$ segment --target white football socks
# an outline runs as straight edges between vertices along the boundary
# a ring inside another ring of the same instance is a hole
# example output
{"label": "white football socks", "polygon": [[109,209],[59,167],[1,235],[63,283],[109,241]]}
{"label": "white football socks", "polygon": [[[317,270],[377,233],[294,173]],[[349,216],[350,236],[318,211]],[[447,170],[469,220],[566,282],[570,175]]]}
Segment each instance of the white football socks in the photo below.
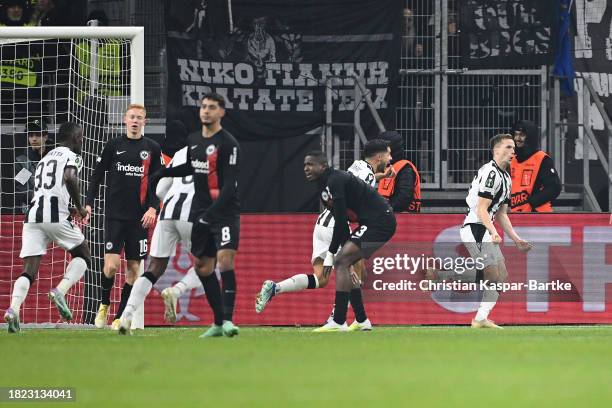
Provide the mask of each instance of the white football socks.
{"label": "white football socks", "polygon": [[177,298],[181,296],[186,292],[191,290],[202,286],[201,281],[194,268],[195,267],[191,267],[182,279],[178,282],[172,287],[174,294]]}
{"label": "white football socks", "polygon": [[121,317],[125,317],[131,319],[135,311],[143,304],[146,297],[151,290],[153,285],[149,279],[141,276],[135,282],[131,291],[127,304]]}
{"label": "white football socks", "polygon": [[84,259],[80,257],[76,257],[71,260],[66,269],[65,275],[60,283],[58,284],[57,288],[64,296],[72,286],[81,279],[87,269],[87,265]]}
{"label": "white football socks", "polygon": [[14,310],[15,313],[19,314],[20,308],[26,297],[30,287],[30,280],[24,276],[20,276],[15,282],[13,288],[10,307]]}
{"label": "white football socks", "polygon": [[[295,292],[307,289],[308,287],[308,275],[304,274],[298,274],[280,282],[276,283],[276,293]],[[318,281],[317,284],[318,287]]]}
{"label": "white football socks", "polygon": [[495,305],[500,294],[495,290],[487,289],[483,293],[483,297],[476,315],[474,320],[481,321],[487,319],[489,314]]}

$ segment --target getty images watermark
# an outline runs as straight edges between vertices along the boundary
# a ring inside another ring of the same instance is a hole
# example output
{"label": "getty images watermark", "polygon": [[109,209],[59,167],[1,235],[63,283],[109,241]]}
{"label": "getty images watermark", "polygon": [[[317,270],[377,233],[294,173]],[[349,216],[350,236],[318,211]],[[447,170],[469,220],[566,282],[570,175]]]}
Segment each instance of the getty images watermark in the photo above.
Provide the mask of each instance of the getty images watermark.
{"label": "getty images watermark", "polygon": [[[487,279],[476,281],[464,281],[468,271],[472,272],[485,269],[485,259],[479,257],[475,258],[469,257],[436,257],[423,254],[412,256],[408,254],[395,254],[394,256],[384,257],[375,257],[371,259],[371,271],[375,276],[372,282],[371,288],[376,291],[459,291],[464,292],[488,290],[496,290],[500,292],[539,291],[569,291],[573,289],[571,283],[557,280],[546,282],[531,279],[524,282],[493,282]],[[392,271],[394,275],[399,273],[412,275],[421,274],[418,280],[404,279],[394,279],[387,281],[380,275]],[[434,275],[442,274],[445,278],[433,280],[427,279],[424,273],[430,269]]]}

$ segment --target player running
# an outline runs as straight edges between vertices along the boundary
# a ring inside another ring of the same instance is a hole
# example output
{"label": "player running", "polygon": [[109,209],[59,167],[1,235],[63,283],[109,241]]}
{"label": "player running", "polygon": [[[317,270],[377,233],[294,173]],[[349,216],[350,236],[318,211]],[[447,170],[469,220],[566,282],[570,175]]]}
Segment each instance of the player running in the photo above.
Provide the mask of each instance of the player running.
{"label": "player running", "polygon": [[81,206],[78,175],[84,164],[80,155],[83,133],[81,126],[72,122],[67,122],[60,127],[57,140],[61,145],[48,153],[37,165],[34,178],[34,194],[24,221],[22,235],[22,245],[20,256],[23,260],[23,274],[14,282],[10,306],[3,315],[10,333],[20,332],[19,318],[20,308],[26,297],[30,287],[36,278],[42,257],[46,252],[49,242],[54,242],[71,254],[72,260],[68,263],[63,279],[48,295],[51,302],[55,304],[62,318],[67,321],[72,321],[72,313],[65,300],[66,293],[83,275],[90,264],[90,253],[85,239],[80,229],[71,222],[69,200],[74,204],[76,218],[86,217],[87,211]]}
{"label": "player running", "polygon": [[[314,274],[298,274],[280,282],[275,282],[268,280],[264,282],[255,302],[256,313],[261,313],[274,296],[278,294],[295,292],[307,289],[323,288],[328,284],[329,276],[323,276],[323,261],[332,239],[334,224],[334,218],[330,210],[326,208],[318,217],[313,232],[313,251],[311,261]],[[380,179],[389,175],[384,171],[392,159],[388,143],[380,139],[374,139],[367,142],[364,146],[363,153],[365,160],[357,160],[346,170],[375,188]],[[353,267],[352,276],[357,283],[350,293],[350,302],[356,315],[356,319],[349,327],[349,331],[364,330],[371,330],[372,326],[370,321],[367,317],[361,294],[360,282],[365,281],[365,266],[363,262],[357,262]],[[330,323],[333,319],[333,309],[326,324]]]}
{"label": "player running", "polygon": [[[436,281],[453,279],[465,282],[479,282],[485,280],[492,283],[504,283],[508,276],[504,259],[499,245],[502,241],[492,221],[497,221],[504,231],[513,241],[518,249],[523,252],[529,251],[532,247],[530,243],[520,238],[514,230],[507,213],[511,198],[511,178],[508,172],[515,147],[513,137],[508,134],[500,134],[491,138],[490,147],[493,154],[493,159],[481,167],[472,182],[466,201],[469,207],[469,211],[460,230],[461,240],[473,259],[478,259],[484,267],[482,270],[470,269],[459,275],[451,270],[437,271],[430,269],[426,271],[426,279]],[[502,328],[487,318],[499,297],[498,292],[492,288],[484,290],[481,302],[476,315],[470,324],[474,328]]]}

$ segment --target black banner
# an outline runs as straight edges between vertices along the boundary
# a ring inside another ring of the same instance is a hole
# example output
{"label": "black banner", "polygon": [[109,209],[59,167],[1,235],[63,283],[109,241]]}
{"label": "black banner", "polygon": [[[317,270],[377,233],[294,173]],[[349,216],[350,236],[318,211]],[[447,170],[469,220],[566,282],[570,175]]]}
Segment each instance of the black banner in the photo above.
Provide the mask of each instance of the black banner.
{"label": "black banner", "polygon": [[497,68],[514,68],[550,64],[554,57],[554,49],[559,5],[557,0],[465,0],[460,6],[460,30],[462,46],[462,58],[464,66],[474,69]]}
{"label": "black banner", "polygon": [[[325,80],[330,76],[349,76],[353,73],[363,77],[374,104],[386,124],[393,127],[395,118],[397,80],[400,54],[399,38],[403,2],[398,0],[271,0],[264,2],[248,0],[216,1],[166,1],[168,77],[168,120],[180,119],[192,130],[200,127],[198,115],[199,101],[204,93],[212,91],[225,95],[227,102],[223,126],[241,140],[278,139],[303,135],[324,124],[325,110]],[[363,110],[366,104],[356,104],[352,78],[334,80],[333,90],[334,122],[352,122],[356,105]],[[370,114],[363,114],[364,121],[371,121]],[[364,122],[364,129],[368,130],[368,124]]]}
{"label": "black banner", "polygon": [[[592,98],[589,109],[589,119],[584,118],[583,95],[583,83],[581,77],[588,78],[601,101],[608,116],[612,117],[612,0],[589,1],[585,0],[575,0],[572,9],[571,37],[573,45],[574,67],[576,74],[573,84],[576,93],[568,102],[566,144],[566,184],[582,184],[582,160],[584,156],[583,145],[584,129],[576,124],[584,124],[590,127],[605,156],[608,157],[608,137],[603,118]],[[608,178],[600,163],[596,161],[597,155],[591,148],[588,156],[591,160],[590,184],[602,208],[610,208],[608,201]]]}

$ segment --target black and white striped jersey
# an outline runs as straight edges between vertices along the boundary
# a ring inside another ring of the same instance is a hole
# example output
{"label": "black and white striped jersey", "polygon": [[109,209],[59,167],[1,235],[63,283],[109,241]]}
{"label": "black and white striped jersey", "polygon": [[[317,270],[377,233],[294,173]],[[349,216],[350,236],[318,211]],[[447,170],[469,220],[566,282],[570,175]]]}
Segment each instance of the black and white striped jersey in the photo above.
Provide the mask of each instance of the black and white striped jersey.
{"label": "black and white striped jersey", "polygon": [[[374,170],[370,164],[363,160],[357,160],[346,170],[366,182],[369,185],[374,188],[376,188],[376,184]],[[316,223],[317,225],[321,225],[325,227],[333,228],[335,223],[332,213],[329,209],[325,209],[319,216]]]}
{"label": "black and white striped jersey", "polygon": [[499,208],[504,204],[510,204],[511,190],[511,178],[507,171],[503,170],[492,159],[490,162],[482,166],[473,180],[466,199],[469,210],[464,222],[464,224],[474,223],[483,224],[479,218],[476,211],[478,200],[478,196],[493,200],[488,208],[488,213],[492,221]]}
{"label": "black and white striped jersey", "polygon": [[63,180],[65,167],[74,167],[79,174],[83,166],[83,161],[80,155],[75,153],[66,147],[61,146],[52,150],[43,158],[39,162],[36,168],[34,178],[34,194],[30,203],[30,207],[26,215],[25,222],[32,223],[57,223],[68,219],[70,215],[69,208],[70,196]]}
{"label": "black and white striped jersey", "polygon": [[[187,176],[173,178],[171,186],[164,198],[163,203],[163,207],[159,216],[159,220],[169,220],[192,221],[191,212],[193,197],[195,192],[192,174]],[[175,167],[187,163],[187,146],[182,149],[177,151],[168,165],[168,167]]]}

